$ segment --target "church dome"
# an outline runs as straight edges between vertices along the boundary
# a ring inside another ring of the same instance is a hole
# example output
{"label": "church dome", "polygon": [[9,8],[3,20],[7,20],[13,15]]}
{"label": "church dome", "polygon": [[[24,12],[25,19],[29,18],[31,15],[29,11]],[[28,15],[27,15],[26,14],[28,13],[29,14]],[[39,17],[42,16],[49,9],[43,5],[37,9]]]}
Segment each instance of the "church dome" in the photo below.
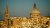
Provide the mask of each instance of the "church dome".
{"label": "church dome", "polygon": [[39,13],[41,12],[37,9],[35,8],[30,12],[33,13]]}
{"label": "church dome", "polygon": [[36,4],[34,3],[33,9],[31,10],[31,14],[38,13],[40,14],[40,12],[38,8],[36,8]]}

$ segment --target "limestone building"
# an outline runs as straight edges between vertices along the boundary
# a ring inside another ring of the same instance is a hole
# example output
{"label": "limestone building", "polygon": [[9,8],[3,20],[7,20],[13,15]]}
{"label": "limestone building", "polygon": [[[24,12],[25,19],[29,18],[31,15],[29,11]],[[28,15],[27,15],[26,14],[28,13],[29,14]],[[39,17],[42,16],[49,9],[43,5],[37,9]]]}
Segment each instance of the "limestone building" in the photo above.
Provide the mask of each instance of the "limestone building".
{"label": "limestone building", "polygon": [[8,5],[6,1],[6,7],[4,16],[4,20],[2,21],[0,21],[0,28],[44,28],[48,27],[49,28],[50,26],[50,17],[45,16],[41,16],[40,11],[36,6],[36,4],[35,2],[33,8],[30,13],[30,17],[29,18],[25,17],[10,17],[9,14],[8,9]]}

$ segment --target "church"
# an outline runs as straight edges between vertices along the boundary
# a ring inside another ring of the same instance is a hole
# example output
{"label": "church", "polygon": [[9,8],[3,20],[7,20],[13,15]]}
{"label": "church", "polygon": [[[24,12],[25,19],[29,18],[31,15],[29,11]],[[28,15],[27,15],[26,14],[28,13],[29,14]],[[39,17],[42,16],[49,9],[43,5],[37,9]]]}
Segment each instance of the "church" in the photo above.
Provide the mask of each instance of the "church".
{"label": "church", "polygon": [[50,17],[46,16],[41,16],[39,8],[36,7],[36,3],[35,2],[30,13],[30,17],[29,18],[25,17],[10,17],[9,15],[8,8],[8,4],[6,0],[6,7],[4,16],[4,20],[2,21],[0,21],[0,28],[50,28]]}

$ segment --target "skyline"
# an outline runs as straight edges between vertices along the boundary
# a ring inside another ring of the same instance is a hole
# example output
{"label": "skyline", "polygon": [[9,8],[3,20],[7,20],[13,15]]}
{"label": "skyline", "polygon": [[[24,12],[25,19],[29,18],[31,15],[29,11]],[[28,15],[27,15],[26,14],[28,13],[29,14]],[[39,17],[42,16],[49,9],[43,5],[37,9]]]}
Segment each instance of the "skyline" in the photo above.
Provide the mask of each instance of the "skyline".
{"label": "skyline", "polygon": [[[29,1],[25,0],[8,0],[8,4],[9,16],[16,16],[23,17],[24,16],[29,17],[29,13],[32,9],[34,2],[34,0],[27,0]],[[50,17],[50,10],[47,10],[50,9],[50,0],[45,0],[39,1],[41,0],[36,0],[35,2],[37,6],[37,9],[38,7],[41,13],[41,15],[48,16],[49,15]],[[1,16],[0,17],[2,19],[4,17],[4,13],[6,6],[6,0],[2,0],[2,10],[0,7],[1,12],[0,10],[1,15],[0,13]],[[1,5],[0,4],[0,6],[1,6]],[[46,5],[47,5],[47,6],[46,7]],[[46,9],[46,8],[47,8],[48,9]]]}

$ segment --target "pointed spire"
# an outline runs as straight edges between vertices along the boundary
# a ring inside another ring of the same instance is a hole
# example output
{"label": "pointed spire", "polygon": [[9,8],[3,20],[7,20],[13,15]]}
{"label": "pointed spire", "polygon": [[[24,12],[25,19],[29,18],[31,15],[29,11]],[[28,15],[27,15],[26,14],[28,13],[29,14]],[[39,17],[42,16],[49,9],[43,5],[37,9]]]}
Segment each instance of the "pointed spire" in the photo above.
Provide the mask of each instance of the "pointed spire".
{"label": "pointed spire", "polygon": [[6,9],[8,12],[8,0],[6,0]]}
{"label": "pointed spire", "polygon": [[5,15],[5,19],[9,18],[8,9],[8,1],[6,0],[6,6]]}
{"label": "pointed spire", "polygon": [[6,7],[5,14],[4,18],[6,18],[4,20],[7,27],[8,28],[10,27],[11,21],[9,18],[8,9],[8,0],[6,0]]}

